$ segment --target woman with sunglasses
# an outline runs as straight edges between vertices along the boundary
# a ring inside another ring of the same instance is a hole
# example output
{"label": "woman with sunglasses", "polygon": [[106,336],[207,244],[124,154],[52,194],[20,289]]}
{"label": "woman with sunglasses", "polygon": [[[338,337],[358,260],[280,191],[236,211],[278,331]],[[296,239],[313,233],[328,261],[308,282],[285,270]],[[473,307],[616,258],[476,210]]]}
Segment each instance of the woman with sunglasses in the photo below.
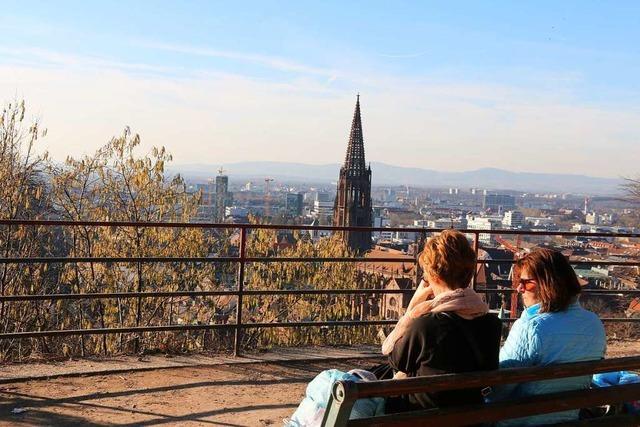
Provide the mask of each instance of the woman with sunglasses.
{"label": "woman with sunglasses", "polygon": [[[580,361],[597,360],[604,357],[606,346],[606,338],[603,325],[597,315],[581,307],[578,300],[581,287],[573,269],[565,257],[559,252],[547,249],[537,249],[517,261],[514,268],[514,278],[525,308],[521,316],[513,325],[500,353],[500,368],[540,366]],[[590,376],[509,385],[496,388],[489,399],[500,400],[507,397],[514,398],[588,388],[590,383]],[[501,422],[500,427],[513,425],[524,426],[552,424],[578,419],[578,410],[573,410]]]}

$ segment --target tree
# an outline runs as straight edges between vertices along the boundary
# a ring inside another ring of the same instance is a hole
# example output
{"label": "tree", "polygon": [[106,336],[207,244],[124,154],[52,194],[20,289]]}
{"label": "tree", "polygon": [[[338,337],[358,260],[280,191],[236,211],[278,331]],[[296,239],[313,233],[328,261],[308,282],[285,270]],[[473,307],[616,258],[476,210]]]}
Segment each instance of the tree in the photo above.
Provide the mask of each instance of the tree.
{"label": "tree", "polygon": [[[114,138],[93,155],[77,160],[69,157],[62,167],[52,168],[52,192],[56,207],[62,216],[71,220],[99,220],[137,222],[188,222],[197,209],[198,195],[188,194],[183,179],[179,176],[168,178],[164,172],[165,163],[171,160],[171,156],[162,148],[154,148],[148,156],[138,156],[136,151],[141,139],[127,128],[120,137]],[[66,235],[73,255],[87,257],[205,257],[208,253],[208,243],[202,230],[158,227],[83,227],[68,229]],[[206,278],[208,266],[195,266],[185,263],[145,263],[139,262],[110,265],[103,263],[90,263],[83,265],[66,265],[60,280],[69,283],[75,292],[134,292],[192,290]],[[139,297],[125,300],[100,300],[83,304],[77,320],[81,327],[138,326],[175,323],[177,307],[186,300],[174,298],[155,299]],[[107,337],[102,336],[102,351],[108,353]],[[120,351],[128,349],[121,336],[117,346]],[[145,344],[152,347],[157,344],[150,340]],[[110,347],[117,345],[112,336]],[[137,335],[132,342],[139,343]]]}
{"label": "tree", "polygon": [[[26,122],[24,103],[13,103],[4,108],[0,121],[0,219],[37,219],[54,218],[76,221],[157,222],[189,222],[196,213],[200,195],[187,192],[184,180],[179,176],[168,176],[164,167],[172,158],[163,148],[153,148],[149,154],[140,154],[140,137],[126,128],[120,136],[112,139],[93,154],[79,158],[69,157],[62,163],[50,162],[46,155],[34,155],[34,146],[42,134],[37,121]],[[228,256],[238,253],[237,233],[230,230],[137,226],[96,227],[76,224],[62,227],[0,226],[1,258],[51,257],[161,257],[202,258],[210,256]],[[26,263],[0,263],[0,291],[2,295],[77,294],[166,291],[233,289],[237,265],[211,262],[127,262],[90,262],[46,264]],[[0,328],[3,333],[22,331],[80,329],[233,322],[233,297],[155,297],[137,296],[133,298],[56,299],[43,301],[0,303]],[[46,353],[56,355],[112,354],[137,350],[185,351],[205,348],[230,350],[232,334],[215,330],[206,333],[172,332],[151,334],[91,335],[0,341],[0,358],[18,358]],[[275,294],[266,296],[246,295],[243,306],[243,322],[288,322],[349,320],[362,318],[364,300],[360,295]],[[355,289],[360,287],[361,276],[354,263],[280,262],[247,264],[244,289],[260,290],[319,289]],[[244,347],[254,348],[281,345],[355,343],[374,339],[374,327],[350,328],[313,328],[248,329],[244,335]],[[295,245],[279,250],[276,230],[252,229],[247,236],[247,256],[317,257],[354,257],[338,235],[314,243],[299,232],[294,233]]]}
{"label": "tree", "polygon": [[[0,218],[13,220],[18,219],[38,219],[44,217],[48,209],[45,184],[42,173],[43,167],[47,159],[47,154],[34,154],[35,146],[39,138],[46,135],[46,131],[42,131],[37,120],[29,120],[25,118],[25,102],[11,102],[3,109],[0,118]],[[49,250],[50,236],[43,236],[39,227],[1,226],[0,231],[0,250],[3,258],[18,258],[38,256]],[[0,266],[0,295],[16,295],[34,293],[45,287],[48,274],[48,266],[40,264],[11,264],[5,263]],[[46,315],[41,304],[21,302],[8,303],[2,302],[0,306],[0,329],[4,333],[21,330],[35,330],[46,325]],[[20,341],[0,341],[0,356],[5,357],[23,346]]]}
{"label": "tree", "polygon": [[623,190],[626,195],[626,200],[636,205],[640,204],[640,178],[625,178],[625,182],[621,186]]}
{"label": "tree", "polygon": [[[282,322],[315,322],[349,320],[361,320],[364,301],[361,295],[350,295],[295,294],[291,295],[247,296],[243,305],[243,321],[259,323]],[[245,289],[275,290],[356,289],[360,287],[361,276],[353,262],[287,262],[285,263],[252,263],[247,267]],[[265,329],[248,329],[245,333],[244,345],[250,348],[265,347],[277,345],[328,344],[349,344],[359,342],[372,342],[375,336],[374,327],[365,327],[354,329],[338,327],[330,328],[307,327],[309,328]],[[275,248],[276,230],[256,229],[249,234],[247,245],[248,256],[277,256],[291,258],[316,257],[340,257],[349,258],[355,255],[338,235],[323,239],[315,244],[298,233],[294,236],[297,243],[292,247],[279,251]]]}

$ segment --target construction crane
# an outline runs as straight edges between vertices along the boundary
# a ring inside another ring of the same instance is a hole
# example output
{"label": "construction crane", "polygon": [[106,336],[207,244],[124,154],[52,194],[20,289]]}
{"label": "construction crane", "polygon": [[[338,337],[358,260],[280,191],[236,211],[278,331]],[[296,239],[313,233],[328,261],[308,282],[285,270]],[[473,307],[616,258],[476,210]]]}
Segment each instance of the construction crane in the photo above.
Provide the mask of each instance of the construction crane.
{"label": "construction crane", "polygon": [[269,177],[264,178],[265,184],[265,218],[270,218],[271,215],[270,210],[271,193],[270,192],[270,183],[274,181],[274,179]]}

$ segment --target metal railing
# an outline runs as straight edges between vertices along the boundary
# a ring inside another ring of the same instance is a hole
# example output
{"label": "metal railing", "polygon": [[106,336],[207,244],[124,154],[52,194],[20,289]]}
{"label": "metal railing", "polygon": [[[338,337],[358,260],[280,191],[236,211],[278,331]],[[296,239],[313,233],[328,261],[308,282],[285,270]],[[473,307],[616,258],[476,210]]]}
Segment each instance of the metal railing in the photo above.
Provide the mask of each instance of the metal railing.
{"label": "metal railing", "polygon": [[[138,310],[135,326],[125,327],[27,331],[0,333],[0,340],[58,336],[158,332],[165,331],[234,330],[234,354],[239,355],[242,331],[249,328],[318,327],[326,326],[340,327],[396,324],[396,320],[357,320],[290,322],[244,322],[242,317],[243,307],[243,297],[257,295],[338,295],[404,293],[404,290],[370,289],[293,289],[271,290],[245,290],[245,267],[250,263],[326,262],[369,263],[382,262],[417,264],[417,255],[402,257],[290,257],[247,256],[247,231],[261,229],[311,231],[315,230],[369,232],[384,231],[416,232],[423,239],[430,233],[438,233],[444,229],[412,227],[353,227],[250,224],[86,221],[38,220],[0,220],[0,226],[19,227],[43,226],[48,227],[140,227],[222,229],[235,229],[240,231],[238,256],[200,257],[40,257],[21,258],[0,257],[0,264],[107,263],[166,263],[170,262],[203,263],[237,263],[237,290],[197,291],[145,291],[141,286],[134,292],[67,293],[59,294],[7,295],[2,292],[0,299],[1,304],[21,301],[121,299],[137,299],[139,309],[142,298],[226,296],[235,296],[237,300],[235,324],[203,324],[140,326],[140,314]],[[463,233],[474,236],[473,248],[477,256],[480,249],[480,234],[577,237],[640,238],[640,233],[589,233],[558,231],[535,231],[459,229]],[[640,261],[585,261],[570,261],[574,264],[599,266],[614,265],[640,267]],[[640,290],[596,290],[584,289],[583,293],[601,293],[627,295],[640,294]],[[640,322],[640,318],[601,318],[606,322]],[[498,260],[478,260],[478,264],[513,263],[513,259]],[[511,293],[513,288],[483,289],[484,293]],[[419,269],[415,267],[417,283]],[[471,285],[476,286],[475,274]],[[515,319],[503,319],[508,322]]]}

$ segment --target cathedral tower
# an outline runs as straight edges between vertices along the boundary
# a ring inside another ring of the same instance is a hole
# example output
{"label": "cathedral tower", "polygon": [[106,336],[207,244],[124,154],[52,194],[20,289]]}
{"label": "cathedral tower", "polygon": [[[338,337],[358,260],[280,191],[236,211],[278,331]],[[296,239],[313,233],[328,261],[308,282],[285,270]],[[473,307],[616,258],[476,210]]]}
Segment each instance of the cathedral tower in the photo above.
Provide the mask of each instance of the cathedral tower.
{"label": "cathedral tower", "polygon": [[[344,164],[340,170],[339,180],[334,207],[333,226],[372,227],[371,176],[371,168],[366,166],[359,99],[358,95]],[[342,233],[343,238],[350,248],[361,253],[371,248],[371,231],[347,231]]]}

